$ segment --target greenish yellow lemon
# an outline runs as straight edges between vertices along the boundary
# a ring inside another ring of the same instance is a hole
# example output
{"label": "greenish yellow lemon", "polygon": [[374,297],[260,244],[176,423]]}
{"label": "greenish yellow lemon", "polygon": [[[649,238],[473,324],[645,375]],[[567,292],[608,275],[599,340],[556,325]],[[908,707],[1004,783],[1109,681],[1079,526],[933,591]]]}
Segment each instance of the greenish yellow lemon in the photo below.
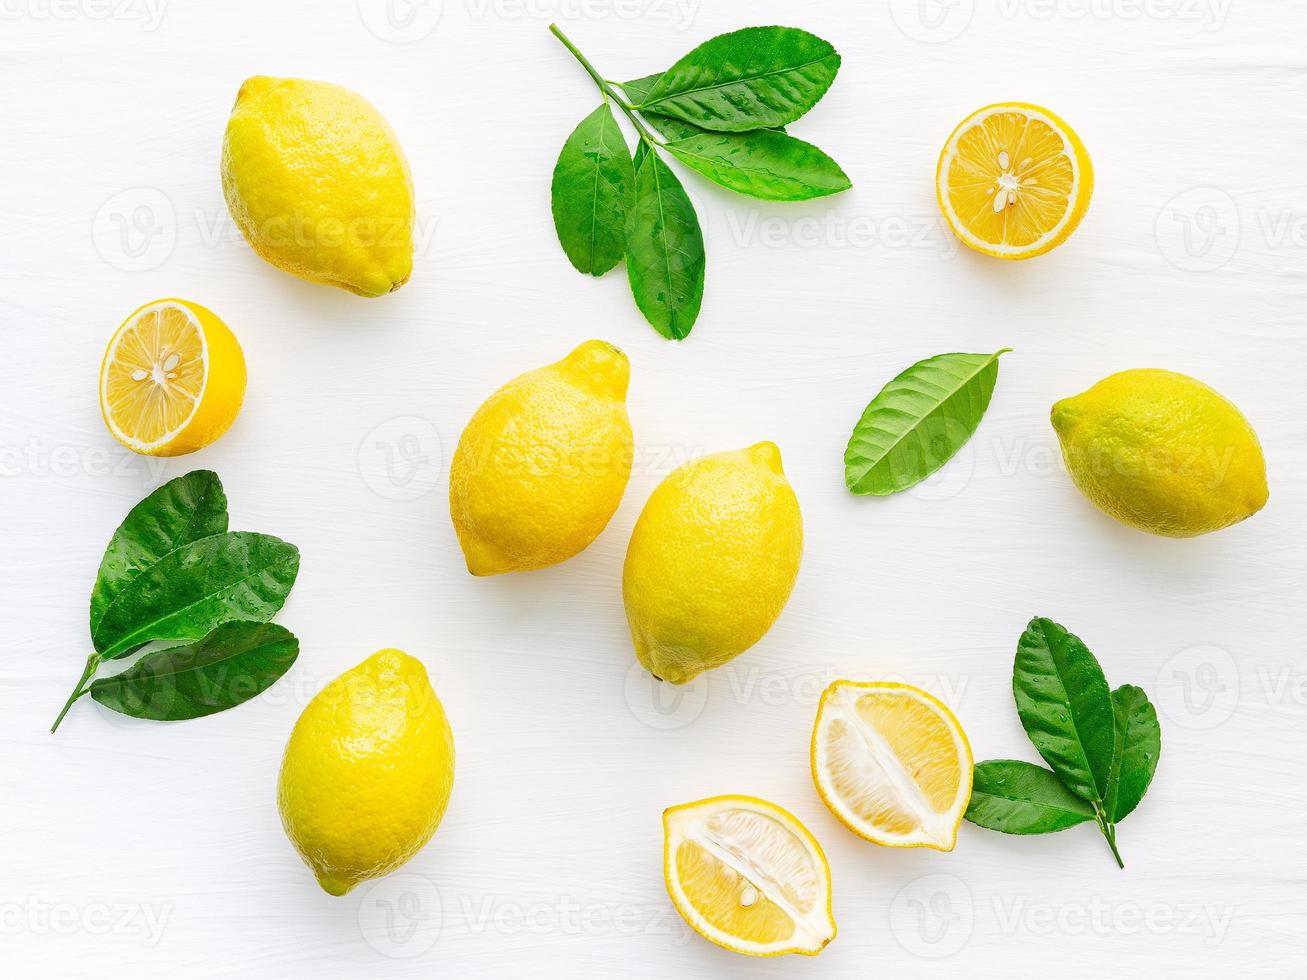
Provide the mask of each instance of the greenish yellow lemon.
{"label": "greenish yellow lemon", "polygon": [[1122,522],[1157,535],[1187,538],[1221,529],[1248,518],[1264,506],[1268,498],[1266,467],[1260,443],[1249,422],[1232,403],[1202,382],[1182,374],[1158,369],[1137,369],[1110,375],[1083,393],[1057,402],[1050,413],[1069,472],[1077,486],[1103,511]]}

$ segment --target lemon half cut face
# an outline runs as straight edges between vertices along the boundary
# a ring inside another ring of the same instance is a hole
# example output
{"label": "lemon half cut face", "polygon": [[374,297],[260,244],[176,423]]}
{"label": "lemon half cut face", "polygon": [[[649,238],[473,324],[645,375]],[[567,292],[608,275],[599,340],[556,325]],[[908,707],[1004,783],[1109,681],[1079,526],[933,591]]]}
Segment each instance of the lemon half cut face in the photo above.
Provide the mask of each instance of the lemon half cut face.
{"label": "lemon half cut face", "polygon": [[830,685],[822,694],[811,744],[812,773],[819,794],[835,816],[859,837],[890,847],[923,847],[951,851],[971,795],[973,758],[969,743],[956,717],[941,701],[924,691],[906,684],[885,682],[867,683],[839,680]]}
{"label": "lemon half cut face", "polygon": [[750,796],[725,795],[669,808],[664,814],[664,878],[672,902],[690,926],[707,939],[733,951],[755,956],[775,956],[788,953],[815,955],[831,942],[837,931],[832,912],[829,864],[815,838],[792,814],[770,802]]}
{"label": "lemon half cut face", "polygon": [[1093,168],[1083,143],[1067,123],[1048,109],[1025,102],[993,104],[977,111],[960,123],[946,142],[940,157],[936,175],[938,203],[950,228],[969,247],[984,254],[1005,259],[1025,259],[1040,255],[1065,242],[1086,213],[1093,188]]}
{"label": "lemon half cut face", "polygon": [[102,362],[99,391],[102,414],[111,434],[125,446],[145,455],[174,456],[193,452],[215,441],[232,424],[241,407],[246,384],[246,366],[241,348],[228,327],[212,312],[198,304],[178,299],[161,299],[145,305],[130,314],[111,339]]}

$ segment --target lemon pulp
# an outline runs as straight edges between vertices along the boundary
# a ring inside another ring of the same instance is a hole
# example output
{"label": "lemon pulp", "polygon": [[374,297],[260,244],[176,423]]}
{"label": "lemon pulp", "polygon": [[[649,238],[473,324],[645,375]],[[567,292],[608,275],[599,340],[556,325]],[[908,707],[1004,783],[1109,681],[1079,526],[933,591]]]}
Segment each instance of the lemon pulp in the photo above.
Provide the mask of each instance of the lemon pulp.
{"label": "lemon pulp", "polygon": [[681,915],[702,936],[729,949],[750,955],[773,956],[788,953],[815,955],[832,940],[837,930],[831,912],[830,873],[826,859],[815,839],[793,815],[766,800],[730,794],[670,808],[664,814],[665,848],[664,874],[669,894]]}
{"label": "lemon pulp", "polygon": [[100,402],[105,422],[116,439],[135,451],[148,455],[171,456],[192,452],[214,441],[229,427],[239,411],[246,383],[246,367],[239,344],[224,323],[206,308],[183,300],[165,299],[149,303],[132,313],[112,337],[101,365]]}
{"label": "lemon pulp", "polygon": [[1093,185],[1092,166],[1084,146],[1069,125],[1047,109],[1025,103],[1005,103],[985,107],[964,120],[951,135],[942,152],[937,171],[937,195],[946,219],[957,236],[972,249],[1000,258],[1019,259],[1037,256],[1064,242],[1086,212]]}
{"label": "lemon pulp", "polygon": [[811,758],[814,781],[826,805],[853,832],[876,843],[901,847],[923,846],[948,851],[954,847],[958,826],[971,796],[972,752],[958,721],[944,704],[922,690],[903,684],[862,684],[838,680],[824,691],[814,729]]}

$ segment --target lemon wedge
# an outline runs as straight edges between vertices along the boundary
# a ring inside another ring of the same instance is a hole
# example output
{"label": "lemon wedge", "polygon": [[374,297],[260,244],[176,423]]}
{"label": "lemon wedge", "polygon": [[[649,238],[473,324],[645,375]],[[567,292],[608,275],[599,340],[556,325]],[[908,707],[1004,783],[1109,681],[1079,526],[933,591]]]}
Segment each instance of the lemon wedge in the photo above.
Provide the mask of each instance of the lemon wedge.
{"label": "lemon wedge", "polygon": [[918,688],[898,683],[858,683],[839,679],[826,688],[821,698],[811,744],[812,773],[820,796],[836,817],[857,835],[879,844],[896,847],[927,847],[945,851],[953,850],[958,828],[971,796],[973,758],[969,743],[957,719],[942,702]]}
{"label": "lemon wedge", "polygon": [[947,223],[964,244],[981,253],[1004,259],[1024,259],[1043,254],[1066,240],[1087,211],[1093,187],[1093,168],[1084,145],[1069,125],[1049,110],[1026,102],[992,104],[975,112],[958,125],[941,151],[936,174],[937,198]]}
{"label": "lemon wedge", "polygon": [[206,307],[179,299],[162,299],[144,305],[132,313],[111,338],[102,363],[100,377],[100,406],[106,424],[117,441],[139,453],[155,456],[175,456],[193,452],[213,442],[231,425],[240,409],[246,384],[246,366],[240,346],[228,327]]}
{"label": "lemon wedge", "polygon": [[769,802],[749,796],[725,795],[672,807],[664,812],[664,876],[671,900],[688,924],[706,939],[733,951],[756,956],[775,956],[787,953],[817,955],[835,936],[836,928],[831,907],[830,868],[820,847],[809,831],[790,813]]}

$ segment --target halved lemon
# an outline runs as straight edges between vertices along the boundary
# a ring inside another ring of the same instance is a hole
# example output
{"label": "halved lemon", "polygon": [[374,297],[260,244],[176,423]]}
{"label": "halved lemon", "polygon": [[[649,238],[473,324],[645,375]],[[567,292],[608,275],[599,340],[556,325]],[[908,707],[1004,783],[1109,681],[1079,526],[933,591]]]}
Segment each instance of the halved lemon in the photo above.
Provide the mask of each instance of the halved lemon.
{"label": "halved lemon", "polygon": [[957,719],[942,702],[919,688],[897,683],[858,683],[839,679],[826,688],[821,698],[811,744],[811,769],[820,796],[837,818],[856,834],[875,843],[896,847],[928,847],[944,851],[953,850],[959,825],[971,796],[973,759],[970,745]]}
{"label": "halved lemon", "polygon": [[228,327],[207,308],[181,299],[162,299],[144,305],[132,313],[111,338],[102,362],[100,377],[100,406],[106,424],[117,441],[139,453],[155,456],[179,456],[205,447],[224,433],[238,415],[246,384],[246,366],[240,346]]}
{"label": "halved lemon", "polygon": [[975,112],[960,123],[946,142],[938,162],[936,178],[938,201],[948,225],[964,244],[984,254],[1006,259],[1026,259],[1045,253],[1065,241],[1087,211],[1093,187],[1092,164],[1083,143],[1067,123],[1049,110],[1029,103],[1012,102],[990,105]]}
{"label": "halved lemon", "polygon": [[749,796],[725,795],[672,807],[664,812],[664,876],[669,894],[680,915],[703,937],[733,951],[756,956],[775,956],[787,953],[816,955],[836,936],[831,904],[830,870],[820,846],[807,829],[790,813],[771,803]]}

